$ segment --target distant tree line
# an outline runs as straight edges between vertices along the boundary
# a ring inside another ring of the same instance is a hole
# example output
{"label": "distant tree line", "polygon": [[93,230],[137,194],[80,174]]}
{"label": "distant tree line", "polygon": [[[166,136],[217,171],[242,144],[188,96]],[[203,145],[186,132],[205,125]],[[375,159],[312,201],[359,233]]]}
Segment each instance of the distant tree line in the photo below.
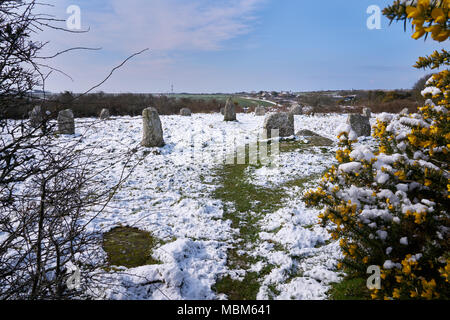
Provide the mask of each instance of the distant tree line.
{"label": "distant tree line", "polygon": [[182,108],[188,108],[194,113],[202,113],[219,112],[221,108],[225,106],[225,102],[220,100],[212,99],[179,98],[167,96],[157,96],[149,94],[134,94],[130,93],[120,94],[109,94],[102,92],[94,93],[76,98],[76,94],[67,91],[63,93],[49,96],[45,100],[35,99],[28,100],[28,103],[17,103],[17,107],[9,108],[4,116],[11,119],[22,119],[27,118],[29,113],[35,105],[41,105],[53,114],[57,114],[57,110],[68,109],[72,109],[76,117],[97,117],[103,108],[108,108],[112,116],[137,116],[141,114],[144,109],[151,106],[156,108],[161,115],[167,115],[178,114]]}

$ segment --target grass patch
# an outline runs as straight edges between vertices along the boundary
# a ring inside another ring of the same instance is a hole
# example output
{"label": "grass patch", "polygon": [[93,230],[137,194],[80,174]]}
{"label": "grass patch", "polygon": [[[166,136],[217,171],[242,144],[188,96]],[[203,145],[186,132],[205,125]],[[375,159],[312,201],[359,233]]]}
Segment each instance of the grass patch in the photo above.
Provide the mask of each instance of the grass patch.
{"label": "grass patch", "polygon": [[[303,188],[308,183],[321,176],[316,175],[294,179],[280,186],[270,187],[259,186],[252,183],[249,178],[249,164],[234,164],[219,166],[214,175],[214,184],[218,186],[211,196],[222,201],[224,212],[223,219],[230,220],[232,228],[239,229],[239,234],[235,236],[239,241],[234,248],[228,250],[227,267],[232,270],[249,270],[251,266],[260,261],[264,261],[264,257],[253,257],[246,254],[241,254],[237,252],[248,250],[248,246],[260,242],[259,236],[260,230],[259,221],[266,215],[282,208],[287,197],[286,188],[299,187]],[[269,274],[274,267],[273,265],[267,265],[259,272],[247,272],[243,280],[235,280],[228,276],[219,279],[213,287],[214,292],[226,294],[230,300],[255,300],[261,286],[261,280],[265,275]],[[280,153],[299,151],[311,146],[301,141],[280,141]],[[285,247],[274,242],[274,251],[285,251]],[[268,289],[275,295],[279,294],[274,286]],[[262,163],[257,165],[253,165],[252,168],[262,168]],[[246,147],[247,156],[249,147]]]}
{"label": "grass patch", "polygon": [[151,257],[152,251],[159,242],[149,233],[136,228],[126,227],[117,227],[104,234],[103,239],[103,248],[108,256],[108,264],[114,266],[123,266],[128,268],[132,268],[145,265],[158,264],[159,262]]}
{"label": "grass patch", "polygon": [[[239,248],[245,249],[248,243],[257,243],[259,239],[260,228],[258,224],[259,220],[266,214],[274,211],[282,207],[282,201],[285,196],[284,191],[280,188],[273,189],[257,186],[249,182],[247,178],[248,165],[225,165],[216,171],[216,182],[219,186],[213,193],[213,197],[221,200],[224,205],[224,219],[231,220],[233,228],[239,229],[239,235],[237,236],[240,240],[236,247],[228,250],[227,260],[227,264],[230,269],[248,270],[252,265],[263,259],[254,257],[245,254],[238,254]],[[255,300],[261,286],[260,280],[263,275],[274,267],[269,265],[260,272],[248,272],[245,276],[243,280],[234,280],[229,276],[219,279],[212,289],[218,293],[226,294],[230,300]]]}
{"label": "grass patch", "polygon": [[245,276],[243,280],[233,280],[230,276],[226,276],[218,280],[214,286],[213,285],[213,290],[218,293],[226,294],[229,300],[237,301],[238,300],[256,300],[259,291],[261,286],[260,281],[261,278],[269,274],[272,270],[274,266],[268,265],[259,272],[248,272]]}
{"label": "grass patch", "polygon": [[295,179],[290,180],[284,183],[283,186],[286,188],[292,188],[297,187],[302,188],[302,189],[306,187],[306,185],[311,183],[311,181],[313,181],[320,177],[320,175],[313,175],[306,177],[302,177]]}
{"label": "grass patch", "polygon": [[[258,213],[267,212],[271,212],[281,206],[281,201],[284,196],[283,190],[276,188],[277,189],[257,186],[247,181],[246,170],[249,165],[225,165],[216,173],[217,183],[221,186],[214,191],[213,197],[221,200],[225,203],[232,202],[237,212],[244,213],[250,211]],[[231,216],[233,212],[226,212]]]}
{"label": "grass patch", "polygon": [[252,264],[256,263],[261,260],[255,257],[252,257],[246,254],[242,255],[238,254],[238,250],[235,248],[229,248],[227,252],[227,263],[230,268],[235,269],[240,269],[247,270]]}
{"label": "grass patch", "polygon": [[258,280],[259,276],[256,272],[249,272],[242,281],[232,279],[229,275],[217,281],[212,289],[218,293],[222,293],[227,295],[229,300],[256,300],[256,298],[260,288],[260,285]]}
{"label": "grass patch", "polygon": [[344,280],[341,282],[332,284],[332,287],[328,293],[331,300],[371,300],[370,293],[366,285],[366,279],[358,278],[349,278]]}
{"label": "grass patch", "polygon": [[[320,152],[324,154],[331,152],[327,149],[333,145],[333,141],[323,137],[306,137],[306,142],[302,140],[287,140],[289,141],[284,140],[280,141],[280,153],[295,152],[305,152],[305,149],[316,147],[320,147]],[[315,154],[315,151],[309,150],[307,151]]]}
{"label": "grass patch", "polygon": [[299,151],[303,149],[308,147],[308,144],[304,142],[299,140],[295,140],[289,141],[281,140],[279,145],[280,151],[281,153],[285,153]]}
{"label": "grass patch", "polygon": [[270,292],[269,296],[269,300],[273,300],[274,298],[275,297],[281,294],[281,291],[277,289],[276,285],[274,284],[269,284],[268,287],[269,292]]}

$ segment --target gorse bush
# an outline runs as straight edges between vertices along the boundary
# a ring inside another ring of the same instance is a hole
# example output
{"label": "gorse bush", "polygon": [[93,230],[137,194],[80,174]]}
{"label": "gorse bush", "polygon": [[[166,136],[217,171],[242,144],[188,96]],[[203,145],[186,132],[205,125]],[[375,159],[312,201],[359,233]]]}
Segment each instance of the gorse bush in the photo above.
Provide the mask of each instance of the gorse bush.
{"label": "gorse bush", "polygon": [[[377,143],[374,150],[362,145],[355,147],[355,136],[348,127],[339,136],[341,147],[336,156],[339,163],[325,174],[318,189],[305,192],[305,200],[310,206],[324,205],[324,210],[320,217],[322,224],[328,225],[333,239],[339,240],[344,257],[338,266],[352,276],[367,278],[367,268],[374,264],[381,268],[381,289],[371,289],[372,299],[450,299],[449,275],[450,271],[449,235],[450,219],[448,212],[450,205],[450,185],[449,162],[450,138],[450,74],[447,68],[429,79],[422,93],[426,99],[425,105],[419,108],[415,114],[401,115],[382,114],[377,120],[373,135]],[[411,20],[416,29],[413,38],[417,39],[430,33],[433,40],[441,42],[447,40],[450,34],[448,27],[450,1],[397,1],[383,12],[392,20]],[[436,69],[449,66],[449,54],[445,49],[420,59],[414,67]]]}

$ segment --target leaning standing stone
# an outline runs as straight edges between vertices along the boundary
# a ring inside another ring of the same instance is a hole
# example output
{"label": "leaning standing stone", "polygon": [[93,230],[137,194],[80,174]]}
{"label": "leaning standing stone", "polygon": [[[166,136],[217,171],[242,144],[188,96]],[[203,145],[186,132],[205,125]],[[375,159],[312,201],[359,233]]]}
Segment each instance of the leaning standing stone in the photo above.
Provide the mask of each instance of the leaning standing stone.
{"label": "leaning standing stone", "polygon": [[293,136],[295,133],[294,122],[294,118],[293,114],[289,113],[281,112],[283,113],[277,113],[271,114],[267,116],[264,122],[264,130],[266,130],[269,138],[271,134],[271,130],[275,129],[279,129],[279,137],[286,137]]}
{"label": "leaning standing stone", "polygon": [[31,112],[29,114],[30,125],[34,128],[38,128],[42,125],[44,118],[44,116],[43,111],[41,106],[35,106]]}
{"label": "leaning standing stone", "polygon": [[166,143],[164,143],[162,126],[159,115],[156,109],[151,107],[143,110],[143,137],[142,146],[147,147],[162,147]]}
{"label": "leaning standing stone", "polygon": [[100,114],[100,119],[103,120],[108,120],[110,117],[110,113],[109,109],[104,108],[104,110],[103,108]]}
{"label": "leaning standing stone", "polygon": [[73,110],[67,109],[59,112],[57,120],[58,124],[58,132],[61,134],[75,134],[75,128],[74,115],[72,111]]}
{"label": "leaning standing stone", "polygon": [[191,110],[187,108],[184,108],[180,110],[180,115],[183,116],[191,116],[192,114]]}
{"label": "leaning standing stone", "polygon": [[350,126],[352,130],[356,133],[358,137],[363,136],[370,136],[371,134],[371,127],[370,122],[368,117],[358,114],[350,114],[348,117],[347,122]]}
{"label": "leaning standing stone", "polygon": [[229,98],[226,103],[226,105],[224,111],[224,121],[236,121],[236,115],[235,106],[231,99],[232,98]]}

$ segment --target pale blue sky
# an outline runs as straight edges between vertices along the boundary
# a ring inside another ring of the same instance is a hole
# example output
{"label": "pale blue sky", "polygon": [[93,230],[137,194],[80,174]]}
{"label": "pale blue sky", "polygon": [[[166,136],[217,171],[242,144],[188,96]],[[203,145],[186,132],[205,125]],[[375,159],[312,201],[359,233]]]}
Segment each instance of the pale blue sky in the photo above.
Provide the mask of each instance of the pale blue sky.
{"label": "pale blue sky", "polygon": [[382,8],[394,0],[327,0],[317,1],[295,0],[55,0],[54,14],[67,18],[66,9],[71,4],[80,6],[83,28],[91,27],[89,34],[71,35],[54,32],[47,32],[44,36],[52,41],[49,51],[80,45],[102,47],[102,51],[70,53],[55,60],[53,65],[73,76],[73,82],[63,76],[54,74],[47,84],[47,89],[54,91],[70,90],[77,92],[83,91],[102,79],[115,66],[132,53],[148,47],[151,51],[133,60],[113,76],[100,90],[108,92],[168,92],[172,83],[176,92],[230,92],[260,90],[282,90],[303,91],[333,89],[380,89],[409,88],[425,73],[411,68],[418,56],[449,45],[411,39],[411,29],[403,30],[403,24],[389,25],[386,19],[382,17],[381,30],[369,30],[365,24],[369,16],[366,11],[370,5],[377,5]]}

